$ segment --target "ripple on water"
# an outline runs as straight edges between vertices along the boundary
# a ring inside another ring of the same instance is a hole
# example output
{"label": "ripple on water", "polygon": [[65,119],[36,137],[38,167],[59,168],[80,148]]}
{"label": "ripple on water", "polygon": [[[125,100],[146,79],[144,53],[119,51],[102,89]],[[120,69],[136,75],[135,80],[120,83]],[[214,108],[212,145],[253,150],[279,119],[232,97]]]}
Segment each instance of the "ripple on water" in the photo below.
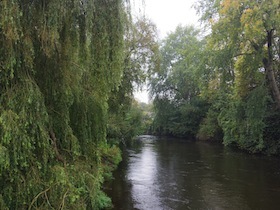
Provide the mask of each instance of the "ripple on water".
{"label": "ripple on water", "polygon": [[[140,136],[138,140],[137,144],[134,148],[127,150],[128,158],[120,171],[123,179],[120,184],[125,184],[124,189],[130,191],[119,190],[122,187],[115,187],[116,195],[119,199],[118,203],[119,207],[114,210],[180,210],[193,209],[197,210],[204,209],[225,209],[230,210],[245,209],[279,209],[280,203],[280,175],[280,160],[261,157],[256,156],[252,158],[248,155],[229,150],[219,146],[183,141],[179,141],[172,139],[160,139],[149,136]],[[119,193],[123,191],[127,194]]]}

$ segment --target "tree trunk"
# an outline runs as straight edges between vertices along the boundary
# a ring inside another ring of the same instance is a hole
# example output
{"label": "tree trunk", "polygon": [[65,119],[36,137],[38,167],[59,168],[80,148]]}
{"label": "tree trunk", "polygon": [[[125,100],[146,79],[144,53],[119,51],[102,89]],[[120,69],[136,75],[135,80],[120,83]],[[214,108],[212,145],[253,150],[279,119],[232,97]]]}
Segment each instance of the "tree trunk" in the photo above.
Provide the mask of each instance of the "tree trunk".
{"label": "tree trunk", "polygon": [[268,81],[269,86],[273,95],[273,97],[275,101],[277,109],[279,109],[280,111],[280,92],[276,81],[275,74],[273,68],[273,60],[272,49],[272,45],[273,31],[275,30],[269,30],[271,31],[267,31],[267,41],[268,53],[268,57],[267,59],[263,59],[263,62],[264,66]]}

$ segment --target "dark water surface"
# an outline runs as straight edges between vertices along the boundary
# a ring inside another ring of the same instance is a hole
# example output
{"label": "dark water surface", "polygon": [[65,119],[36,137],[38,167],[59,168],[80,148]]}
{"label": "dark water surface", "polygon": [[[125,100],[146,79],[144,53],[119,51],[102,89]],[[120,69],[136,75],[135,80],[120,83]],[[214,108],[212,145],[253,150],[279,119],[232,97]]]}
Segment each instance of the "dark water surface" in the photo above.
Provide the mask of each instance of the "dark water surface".
{"label": "dark water surface", "polygon": [[116,210],[185,210],[189,209],[196,210],[205,210],[209,209],[218,210],[222,209],[229,210],[245,210],[249,209],[256,210],[280,209],[280,159],[268,157],[250,155],[227,148],[220,145],[189,141],[178,139],[159,138],[151,136],[140,136],[133,147],[126,149],[123,160],[118,169],[114,174],[115,178],[107,192],[112,199]]}

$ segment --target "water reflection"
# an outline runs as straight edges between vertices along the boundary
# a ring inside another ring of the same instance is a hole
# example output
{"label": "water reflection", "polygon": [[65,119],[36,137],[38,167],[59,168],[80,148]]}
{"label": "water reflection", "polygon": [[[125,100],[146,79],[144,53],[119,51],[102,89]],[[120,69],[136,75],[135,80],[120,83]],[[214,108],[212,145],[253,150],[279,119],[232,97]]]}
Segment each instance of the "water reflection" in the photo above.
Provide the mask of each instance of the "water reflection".
{"label": "water reflection", "polygon": [[198,142],[194,142],[176,139],[169,139],[157,138],[149,136],[142,136],[133,147],[126,151],[126,157],[115,174],[115,180],[112,184],[112,191],[108,192],[112,198],[115,205],[115,209],[163,210],[210,209],[230,209],[234,210],[239,209],[278,209],[280,202],[280,160],[275,158],[262,157],[249,155],[216,145]]}
{"label": "water reflection", "polygon": [[140,152],[135,152],[132,150],[129,151],[129,160],[128,167],[127,178],[132,187],[131,192],[132,190],[132,196],[135,203],[135,208],[142,209],[162,209],[159,194],[159,186],[157,183],[157,168],[158,170],[156,153],[154,150],[154,139],[149,137],[145,138],[144,135],[141,139],[145,145]]}

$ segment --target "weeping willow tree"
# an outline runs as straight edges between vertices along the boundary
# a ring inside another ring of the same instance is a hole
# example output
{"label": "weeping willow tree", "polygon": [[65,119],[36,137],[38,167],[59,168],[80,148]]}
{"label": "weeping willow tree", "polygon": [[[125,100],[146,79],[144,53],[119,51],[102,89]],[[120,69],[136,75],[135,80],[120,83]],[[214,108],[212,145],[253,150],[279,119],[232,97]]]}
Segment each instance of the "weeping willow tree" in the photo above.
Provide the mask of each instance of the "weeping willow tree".
{"label": "weeping willow tree", "polygon": [[118,161],[118,151],[115,147],[109,148],[106,144],[106,122],[108,106],[107,102],[112,90],[116,88],[121,82],[123,70],[124,51],[123,34],[124,17],[127,2],[120,0],[14,0],[1,0],[0,5],[0,173],[0,209],[96,209],[104,207],[110,202],[101,190],[101,185],[106,168],[103,160]]}

